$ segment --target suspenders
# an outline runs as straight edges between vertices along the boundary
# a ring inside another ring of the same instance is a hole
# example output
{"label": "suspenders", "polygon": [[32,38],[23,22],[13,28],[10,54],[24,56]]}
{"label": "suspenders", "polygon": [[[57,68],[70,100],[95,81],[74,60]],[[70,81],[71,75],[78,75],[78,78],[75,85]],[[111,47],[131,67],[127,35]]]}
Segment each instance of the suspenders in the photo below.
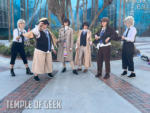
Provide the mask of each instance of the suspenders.
{"label": "suspenders", "polygon": [[[18,37],[20,34],[19,33],[19,29],[17,27],[18,33]],[[24,43],[24,38],[20,37],[22,38],[22,43]],[[24,31],[23,33],[25,33]],[[21,31],[21,33],[22,33],[22,32]]]}

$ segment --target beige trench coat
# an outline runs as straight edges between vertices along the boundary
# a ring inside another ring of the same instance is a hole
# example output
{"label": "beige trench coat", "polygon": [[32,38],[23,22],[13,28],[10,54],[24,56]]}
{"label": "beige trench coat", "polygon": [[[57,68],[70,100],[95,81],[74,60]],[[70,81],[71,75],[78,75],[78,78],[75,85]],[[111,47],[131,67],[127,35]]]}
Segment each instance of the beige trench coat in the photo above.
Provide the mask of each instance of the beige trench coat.
{"label": "beige trench coat", "polygon": [[[73,47],[74,43],[73,30],[72,28],[68,27],[68,28],[65,32],[64,34],[64,30],[66,29],[62,28],[61,28],[59,32],[59,36],[58,40],[59,40],[58,44],[58,48],[57,61],[61,62],[68,61],[73,61]],[[67,57],[64,58],[64,40],[66,40],[66,43],[67,55],[68,53]],[[70,51],[70,48],[72,48],[72,51]]]}
{"label": "beige trench coat", "polygon": [[[89,67],[91,67],[91,53],[90,42],[92,42],[92,35],[91,31],[88,30],[87,33],[86,47],[86,51],[85,58],[87,59],[82,59],[82,65],[83,65],[88,68]],[[78,65],[79,67],[79,60],[80,46],[80,38],[82,31],[83,30],[80,30],[78,36],[77,43],[76,44],[76,48],[78,48],[77,52],[76,50],[75,61],[75,65]]]}

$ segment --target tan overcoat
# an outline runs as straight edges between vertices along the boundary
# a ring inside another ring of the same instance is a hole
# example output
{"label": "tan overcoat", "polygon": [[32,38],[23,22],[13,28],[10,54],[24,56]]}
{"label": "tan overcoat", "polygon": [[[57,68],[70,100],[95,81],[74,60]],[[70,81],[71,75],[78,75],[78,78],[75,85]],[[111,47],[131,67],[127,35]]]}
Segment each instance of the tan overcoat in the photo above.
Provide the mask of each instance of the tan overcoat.
{"label": "tan overcoat", "polygon": [[[73,48],[74,44],[73,29],[71,28],[69,26],[65,32],[63,31],[66,29],[62,28],[59,30],[59,35],[58,40],[59,40],[58,44],[58,48],[57,61],[61,62],[68,61],[73,61]],[[67,57],[64,58],[64,40],[66,40],[66,43],[67,55],[68,53]],[[69,49],[72,48],[72,51]]]}
{"label": "tan overcoat", "polygon": [[[91,67],[91,51],[90,42],[92,42],[92,34],[90,30],[88,30],[87,33],[86,48],[85,60],[83,57],[82,60],[82,65],[83,65],[88,68],[89,67]],[[79,67],[79,60],[80,46],[80,39],[82,31],[81,29],[79,32],[77,41],[76,46],[78,48],[76,52],[75,59],[75,65],[78,65]]]}

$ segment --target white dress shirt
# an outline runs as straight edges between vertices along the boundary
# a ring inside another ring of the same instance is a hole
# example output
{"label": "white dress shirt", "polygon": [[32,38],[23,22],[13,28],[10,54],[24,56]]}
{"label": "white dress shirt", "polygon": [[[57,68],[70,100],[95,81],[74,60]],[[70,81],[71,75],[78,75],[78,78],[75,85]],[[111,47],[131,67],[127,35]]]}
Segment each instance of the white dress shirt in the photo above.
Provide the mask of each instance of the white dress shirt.
{"label": "white dress shirt", "polygon": [[127,37],[124,35],[126,35],[129,28],[126,28],[125,33],[124,31],[123,37],[125,37],[125,40],[128,42],[134,42],[135,41],[135,37],[137,32],[136,28],[133,26],[131,26],[129,31]]}
{"label": "white dress shirt", "polygon": [[[36,37],[37,38],[41,37],[40,36],[39,28],[40,27],[36,26],[35,27],[32,31],[33,33]],[[35,48],[37,50],[45,53],[49,53],[50,51],[49,50],[46,52],[40,50]],[[52,43],[51,49],[54,49],[54,47]]]}
{"label": "white dress shirt", "polygon": [[[22,38],[18,38],[20,39],[18,41],[16,38],[21,35],[21,33],[26,33],[26,30],[23,29],[22,31],[20,28],[17,28],[13,30],[13,42],[17,42],[22,43]],[[24,37],[24,41],[28,40],[26,39],[28,38]]]}

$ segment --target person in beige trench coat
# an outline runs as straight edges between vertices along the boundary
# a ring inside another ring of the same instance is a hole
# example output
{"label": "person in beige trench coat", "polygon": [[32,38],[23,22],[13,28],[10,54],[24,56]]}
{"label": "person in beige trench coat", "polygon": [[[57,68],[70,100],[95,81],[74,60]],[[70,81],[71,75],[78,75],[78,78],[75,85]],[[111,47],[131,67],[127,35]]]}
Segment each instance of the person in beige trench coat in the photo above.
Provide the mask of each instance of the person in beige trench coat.
{"label": "person in beige trench coat", "polygon": [[58,44],[58,48],[57,61],[62,62],[63,64],[63,68],[62,72],[63,74],[66,70],[66,66],[65,62],[67,61],[70,62],[71,68],[73,69],[73,73],[77,75],[78,74],[76,69],[75,68],[73,60],[73,49],[74,43],[73,30],[70,26],[69,28],[70,23],[69,19],[65,19],[63,20],[64,26],[64,28],[61,28],[59,31]]}
{"label": "person in beige trench coat", "polygon": [[79,31],[77,42],[76,45],[76,50],[75,61],[75,65],[79,66],[78,67],[77,71],[82,71],[82,66],[83,64],[85,68],[83,72],[85,73],[87,72],[89,67],[91,67],[91,50],[90,45],[92,45],[92,34],[90,30],[88,30],[89,24],[86,22],[84,22],[82,26],[83,28],[84,29]]}

